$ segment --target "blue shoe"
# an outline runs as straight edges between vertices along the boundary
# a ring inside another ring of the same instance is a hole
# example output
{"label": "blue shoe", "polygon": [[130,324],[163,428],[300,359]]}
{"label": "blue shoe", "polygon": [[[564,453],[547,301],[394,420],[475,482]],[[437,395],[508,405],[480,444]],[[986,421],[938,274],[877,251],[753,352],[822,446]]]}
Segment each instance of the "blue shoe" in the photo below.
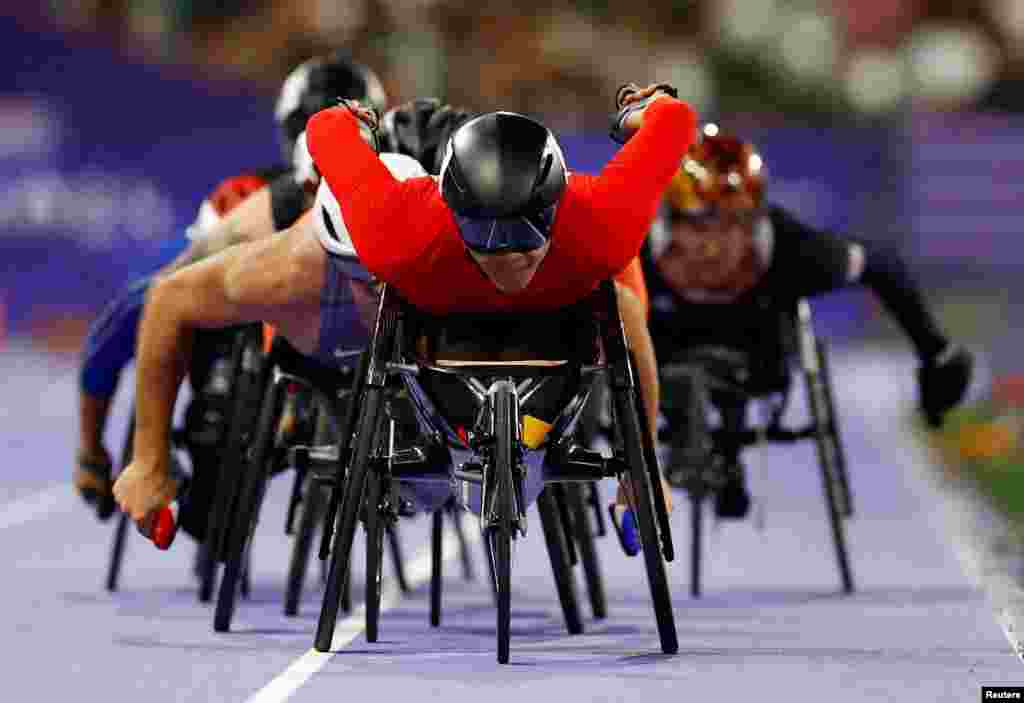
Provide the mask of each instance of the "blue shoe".
{"label": "blue shoe", "polygon": [[634,513],[632,509],[622,505],[610,504],[608,509],[611,521],[618,537],[621,546],[625,554],[630,557],[638,555],[642,549],[642,544],[636,522]]}

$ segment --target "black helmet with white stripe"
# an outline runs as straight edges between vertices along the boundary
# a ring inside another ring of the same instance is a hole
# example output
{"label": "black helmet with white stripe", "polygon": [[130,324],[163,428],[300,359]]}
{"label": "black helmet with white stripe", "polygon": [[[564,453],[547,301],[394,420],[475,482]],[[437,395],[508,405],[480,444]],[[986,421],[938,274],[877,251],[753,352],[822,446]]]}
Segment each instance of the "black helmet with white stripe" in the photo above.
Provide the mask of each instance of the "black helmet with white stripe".
{"label": "black helmet with white stripe", "polygon": [[329,55],[311,59],[298,66],[288,75],[281,88],[275,108],[275,121],[279,128],[282,148],[286,158],[291,160],[297,138],[303,132],[310,117],[317,112],[335,105],[342,99],[354,99],[379,111],[386,109],[387,98],[380,80],[372,70],[364,65],[353,61],[341,51]]}

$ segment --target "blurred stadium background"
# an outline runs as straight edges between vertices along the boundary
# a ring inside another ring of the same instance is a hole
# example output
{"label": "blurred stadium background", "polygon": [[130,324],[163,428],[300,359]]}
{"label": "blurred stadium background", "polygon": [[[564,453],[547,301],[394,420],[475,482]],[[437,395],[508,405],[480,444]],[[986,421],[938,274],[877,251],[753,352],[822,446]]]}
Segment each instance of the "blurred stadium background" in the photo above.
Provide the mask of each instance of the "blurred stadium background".
{"label": "blurred stadium background", "polygon": [[[623,81],[669,80],[707,117],[759,142],[771,173],[770,197],[795,208],[807,220],[871,239],[896,242],[909,257],[952,331],[976,345],[990,344],[997,369],[1016,362],[1009,330],[1024,327],[1012,304],[1024,255],[1018,205],[1024,181],[1024,0],[841,0],[651,0],[632,3],[598,0],[498,3],[487,0],[51,0],[3,10],[0,27],[0,263],[0,322],[6,336],[73,351],[90,319],[121,283],[170,259],[184,244],[183,231],[207,191],[223,177],[280,160],[270,111],[281,80],[300,60],[342,46],[380,73],[393,102],[430,94],[477,109],[512,109],[539,116],[564,136],[571,165],[596,170],[614,149],[605,135],[613,91]],[[876,341],[893,333],[866,294],[845,292],[820,304],[832,334]]]}

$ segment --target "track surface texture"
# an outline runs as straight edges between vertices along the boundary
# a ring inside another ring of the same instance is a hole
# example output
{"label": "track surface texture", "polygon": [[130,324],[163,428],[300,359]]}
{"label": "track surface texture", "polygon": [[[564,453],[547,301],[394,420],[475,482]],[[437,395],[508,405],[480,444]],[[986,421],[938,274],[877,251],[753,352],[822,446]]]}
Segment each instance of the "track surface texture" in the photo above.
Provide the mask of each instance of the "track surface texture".
{"label": "track surface texture", "polygon": [[[197,603],[191,571],[193,547],[184,537],[162,554],[131,532],[120,593],[108,594],[102,584],[115,522],[101,524],[74,499],[68,481],[75,442],[75,358],[46,355],[13,342],[0,356],[5,391],[0,409],[4,479],[0,486],[0,550],[7,564],[0,608],[5,700],[220,701],[444,700],[450,702],[572,700],[978,701],[982,684],[1024,684],[1024,673],[982,587],[960,563],[970,564],[946,495],[935,489],[928,455],[913,438],[906,418],[914,401],[913,360],[902,351],[836,348],[833,363],[857,516],[846,524],[857,594],[841,597],[812,443],[761,448],[745,454],[756,504],[752,520],[709,526],[703,599],[688,598],[688,500],[677,494],[673,525],[679,559],[668,566],[681,649],[677,656],[661,656],[641,559],[627,559],[611,536],[598,541],[610,604],[607,621],[587,620],[585,635],[566,636],[535,510],[514,556],[511,666],[495,662],[495,613],[479,543],[473,551],[478,580],[464,583],[457,560],[447,561],[442,626],[429,628],[428,570],[420,570],[416,591],[398,598],[389,560],[385,560],[385,599],[379,643],[366,643],[359,613],[339,625],[332,654],[309,654],[322,590],[309,586],[297,619],[281,615],[289,542],[282,532],[290,476],[273,481],[254,545],[252,599],[240,603],[231,634],[212,632],[212,608]],[[402,523],[406,561],[429,565],[429,519],[422,517]],[[127,402],[123,396],[110,426],[108,446],[118,448]],[[362,531],[355,544],[354,597],[362,598]],[[576,575],[581,608],[589,616],[581,573]],[[800,387],[790,417],[805,417]]]}

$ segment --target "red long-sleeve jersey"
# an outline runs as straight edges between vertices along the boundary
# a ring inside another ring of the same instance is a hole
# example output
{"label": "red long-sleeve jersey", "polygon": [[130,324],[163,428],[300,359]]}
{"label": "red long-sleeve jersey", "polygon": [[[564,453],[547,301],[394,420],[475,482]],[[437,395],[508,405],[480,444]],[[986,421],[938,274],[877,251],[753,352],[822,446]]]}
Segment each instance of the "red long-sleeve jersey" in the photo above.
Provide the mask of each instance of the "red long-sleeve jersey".
{"label": "red long-sleeve jersey", "polygon": [[494,286],[470,258],[436,180],[428,177],[398,181],[361,138],[354,116],[343,106],[316,113],[307,126],[307,142],[315,163],[336,198],[359,259],[374,275],[393,286],[412,304],[432,313],[549,310],[565,307],[587,296],[601,281],[621,272],[637,256],[663,193],[695,135],[696,114],[685,102],[663,97],[650,104],[645,113],[642,127],[597,176],[572,173],[558,206],[552,230],[550,249],[529,285],[518,293],[503,293]]}

